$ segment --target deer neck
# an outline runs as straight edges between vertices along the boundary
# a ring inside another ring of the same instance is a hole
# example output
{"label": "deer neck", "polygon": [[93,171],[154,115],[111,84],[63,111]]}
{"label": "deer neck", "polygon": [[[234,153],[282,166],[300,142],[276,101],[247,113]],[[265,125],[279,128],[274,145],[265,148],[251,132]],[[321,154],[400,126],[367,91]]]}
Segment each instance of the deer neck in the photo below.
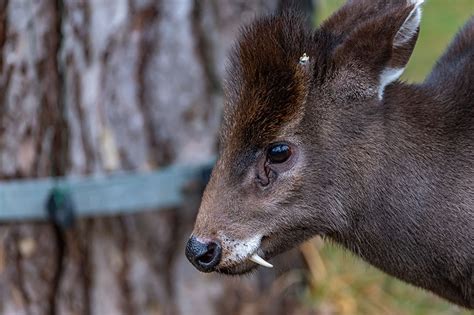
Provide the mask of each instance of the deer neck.
{"label": "deer neck", "polygon": [[[394,276],[422,287],[435,291],[452,301],[463,304],[462,287],[462,275],[457,284],[453,273],[445,268],[446,264],[453,265],[460,261],[467,261],[466,257],[458,255],[453,249],[472,245],[472,240],[466,239],[472,226],[467,216],[465,220],[458,219],[457,226],[450,226],[454,217],[462,218],[462,210],[449,206],[455,203],[456,196],[451,193],[459,174],[449,174],[449,152],[453,152],[448,141],[444,141],[443,127],[433,127],[439,113],[422,115],[423,109],[415,106],[441,107],[430,101],[429,97],[421,98],[428,94],[421,87],[397,84],[388,90],[383,112],[366,131],[372,133],[376,130],[380,135],[367,137],[372,142],[361,142],[358,150],[368,152],[372,159],[365,169],[362,164],[355,166],[364,174],[354,182],[358,186],[357,197],[346,203],[346,210],[349,214],[350,222],[345,230],[334,233],[330,237],[375,266]],[[461,227],[466,233],[457,232]]]}

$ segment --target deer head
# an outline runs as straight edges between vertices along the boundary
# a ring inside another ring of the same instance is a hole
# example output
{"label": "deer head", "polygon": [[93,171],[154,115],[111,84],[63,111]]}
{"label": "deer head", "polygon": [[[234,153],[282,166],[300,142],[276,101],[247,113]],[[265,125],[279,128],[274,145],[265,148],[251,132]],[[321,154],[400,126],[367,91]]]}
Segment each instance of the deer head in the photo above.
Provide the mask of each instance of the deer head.
{"label": "deer head", "polygon": [[421,13],[420,8],[421,0],[378,1],[352,0],[315,30],[307,29],[304,18],[290,13],[260,18],[244,30],[231,56],[225,86],[226,103],[220,137],[219,157],[203,197],[192,236],[187,244],[186,255],[199,270],[207,272],[214,271],[230,274],[246,273],[259,265],[272,266],[263,259],[268,259],[316,235],[329,236],[344,235],[367,201],[367,190],[380,163],[380,149],[383,144],[383,127],[377,118],[383,115],[384,90],[401,75],[416,43]]}

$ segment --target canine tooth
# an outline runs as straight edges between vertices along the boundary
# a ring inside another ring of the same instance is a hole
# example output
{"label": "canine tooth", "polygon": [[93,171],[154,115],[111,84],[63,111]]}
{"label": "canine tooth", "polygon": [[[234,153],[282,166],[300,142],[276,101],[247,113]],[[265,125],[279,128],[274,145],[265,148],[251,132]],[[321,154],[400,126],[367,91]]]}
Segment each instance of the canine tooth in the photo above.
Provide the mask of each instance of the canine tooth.
{"label": "canine tooth", "polygon": [[250,258],[251,261],[255,262],[255,263],[268,268],[272,268],[273,266],[273,265],[269,263],[262,258],[258,255],[257,254],[253,254]]}

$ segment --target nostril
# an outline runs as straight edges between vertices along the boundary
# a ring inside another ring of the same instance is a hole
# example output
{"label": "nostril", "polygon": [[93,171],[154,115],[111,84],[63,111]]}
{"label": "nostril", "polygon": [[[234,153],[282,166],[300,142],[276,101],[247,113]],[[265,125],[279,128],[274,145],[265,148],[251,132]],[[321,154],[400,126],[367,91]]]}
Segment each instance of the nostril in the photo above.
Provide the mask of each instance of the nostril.
{"label": "nostril", "polygon": [[207,246],[207,251],[203,254],[195,259],[202,265],[211,265],[218,255],[219,255],[218,250],[219,245],[218,244],[214,242],[210,242]]}
{"label": "nostril", "polygon": [[202,242],[193,236],[188,241],[185,252],[188,259],[195,267],[201,271],[208,272],[212,271],[220,262],[222,249],[220,244],[214,241],[206,242]]}

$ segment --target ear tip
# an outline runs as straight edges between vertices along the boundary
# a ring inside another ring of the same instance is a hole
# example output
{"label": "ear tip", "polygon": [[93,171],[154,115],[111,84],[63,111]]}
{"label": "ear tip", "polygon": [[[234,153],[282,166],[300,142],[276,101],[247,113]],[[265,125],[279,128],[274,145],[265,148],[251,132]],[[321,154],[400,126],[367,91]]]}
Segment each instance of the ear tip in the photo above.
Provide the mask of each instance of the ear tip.
{"label": "ear tip", "polygon": [[418,7],[422,5],[425,1],[426,0],[410,0],[408,1],[410,5],[415,5],[413,6]]}

